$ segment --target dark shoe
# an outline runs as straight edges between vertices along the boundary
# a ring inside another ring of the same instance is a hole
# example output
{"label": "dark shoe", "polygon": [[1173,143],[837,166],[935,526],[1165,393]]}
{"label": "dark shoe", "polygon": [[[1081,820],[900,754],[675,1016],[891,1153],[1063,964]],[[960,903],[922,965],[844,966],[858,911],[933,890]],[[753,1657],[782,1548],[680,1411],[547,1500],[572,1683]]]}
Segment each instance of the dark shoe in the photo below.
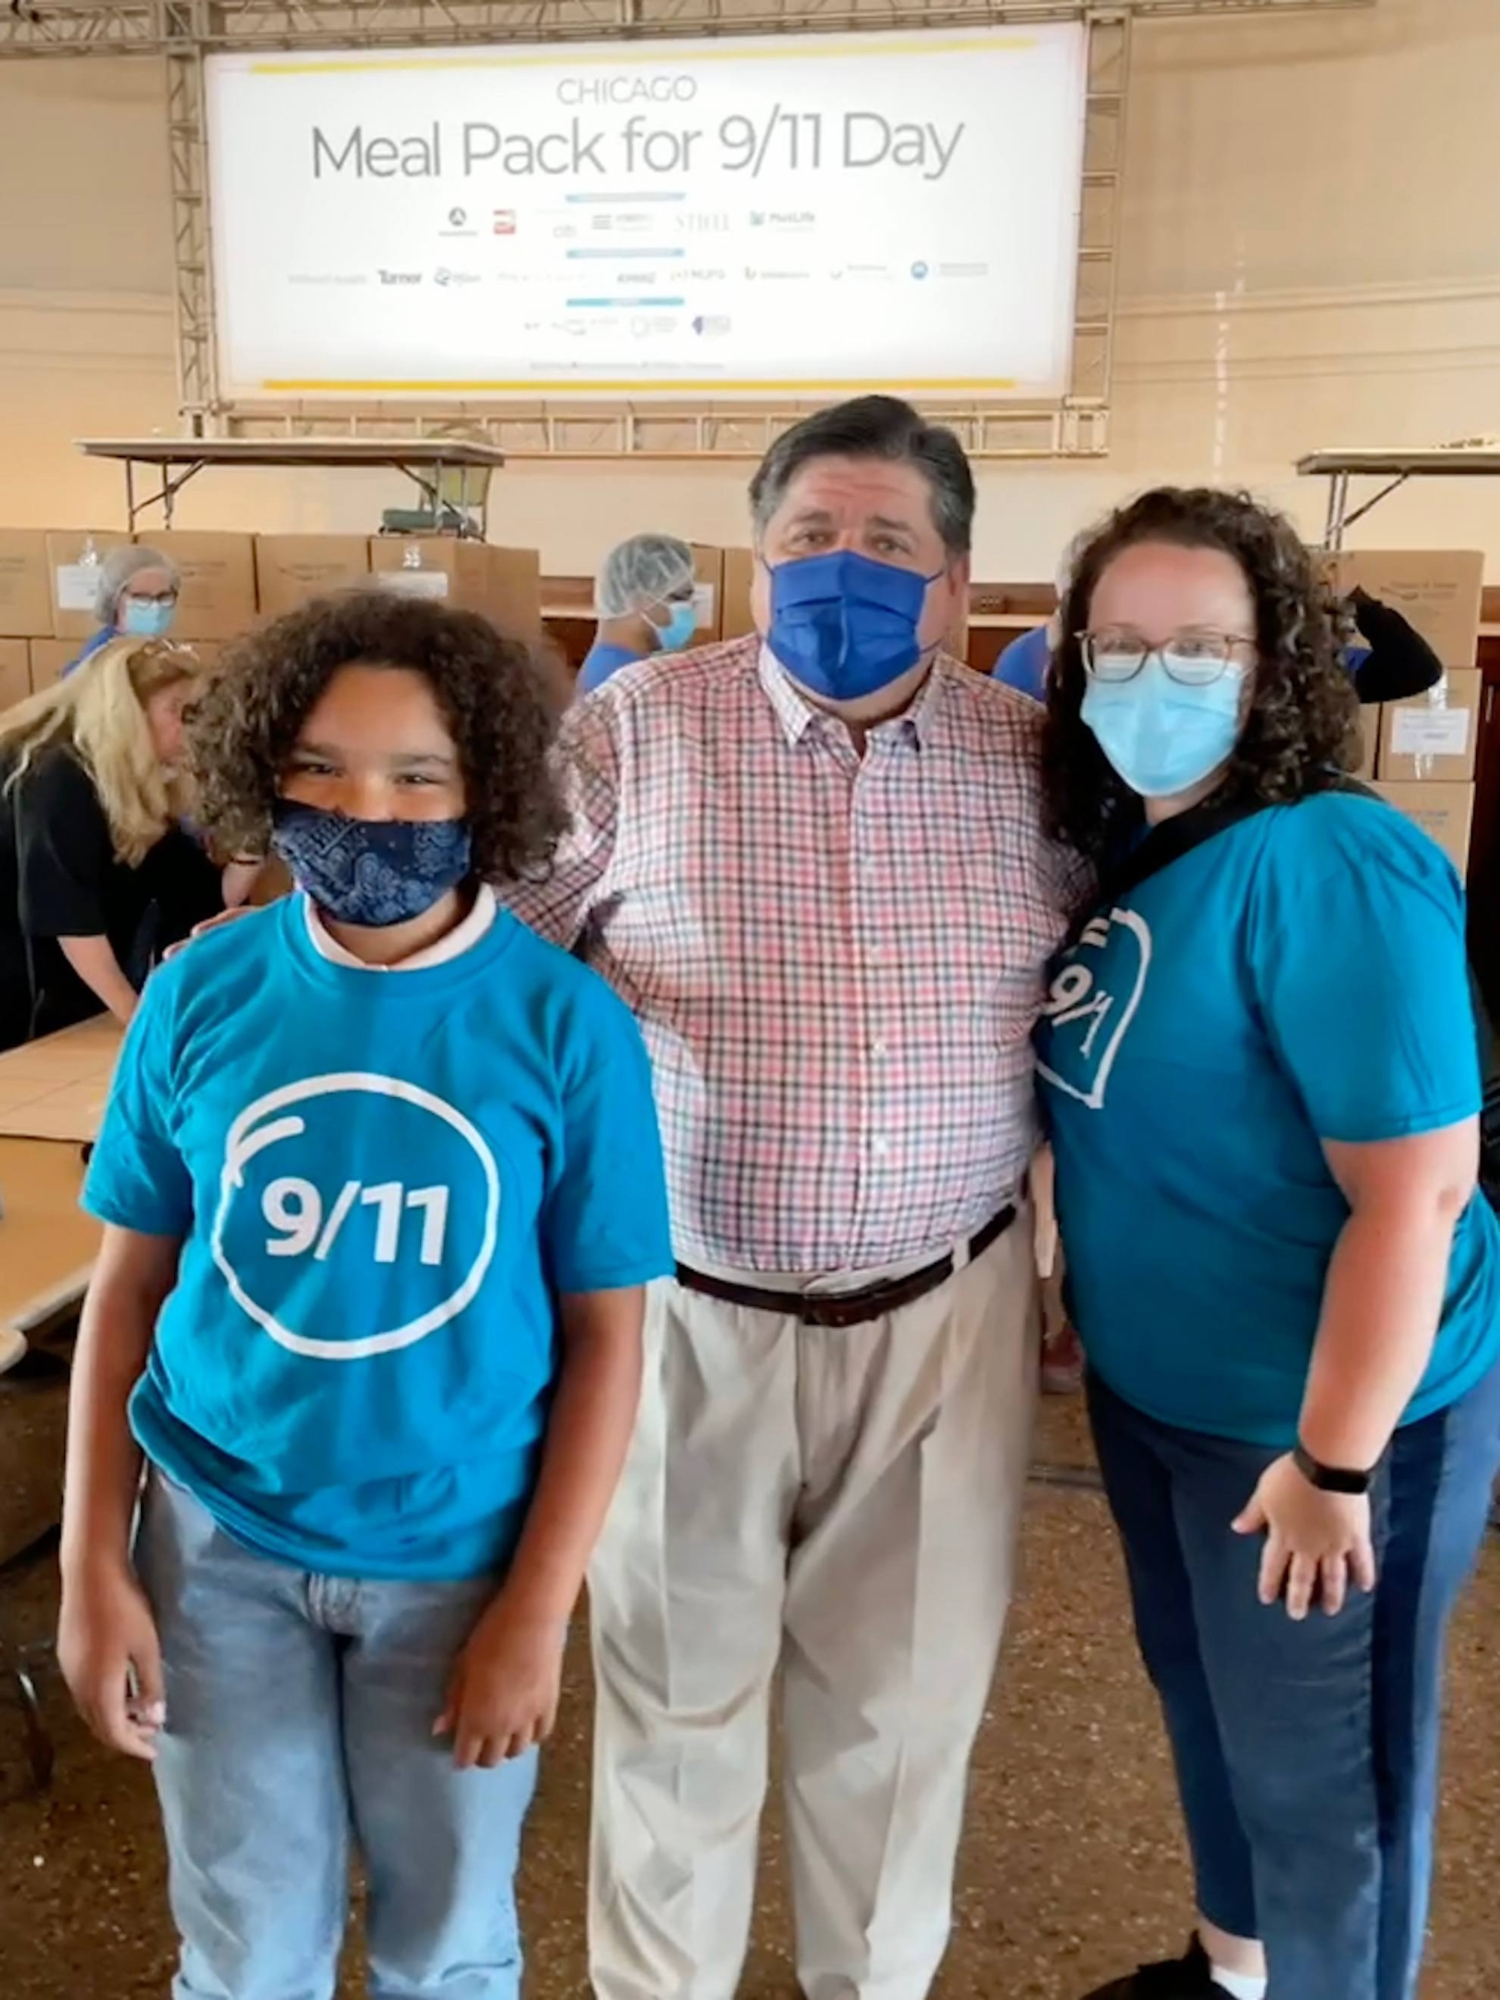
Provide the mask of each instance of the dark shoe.
{"label": "dark shoe", "polygon": [[1211,1978],[1210,1962],[1196,1936],[1184,1957],[1139,1968],[1136,1972],[1094,1990],[1085,2000],[1226,2000],[1225,1990]]}

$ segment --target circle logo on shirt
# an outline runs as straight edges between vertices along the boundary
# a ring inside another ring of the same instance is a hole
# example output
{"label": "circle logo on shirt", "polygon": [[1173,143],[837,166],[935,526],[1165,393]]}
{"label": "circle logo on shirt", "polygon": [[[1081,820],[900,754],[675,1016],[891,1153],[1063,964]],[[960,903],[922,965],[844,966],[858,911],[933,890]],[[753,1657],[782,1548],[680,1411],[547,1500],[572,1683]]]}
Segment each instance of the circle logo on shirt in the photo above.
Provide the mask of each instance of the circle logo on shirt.
{"label": "circle logo on shirt", "polygon": [[238,1305],[278,1343],[298,1355],[337,1361],[357,1360],[413,1345],[450,1323],[474,1300],[495,1258],[501,1180],[494,1155],[475,1125],[447,1102],[415,1084],[375,1073],[349,1072],[310,1077],[262,1095],[238,1115],[227,1134],[211,1251]]}

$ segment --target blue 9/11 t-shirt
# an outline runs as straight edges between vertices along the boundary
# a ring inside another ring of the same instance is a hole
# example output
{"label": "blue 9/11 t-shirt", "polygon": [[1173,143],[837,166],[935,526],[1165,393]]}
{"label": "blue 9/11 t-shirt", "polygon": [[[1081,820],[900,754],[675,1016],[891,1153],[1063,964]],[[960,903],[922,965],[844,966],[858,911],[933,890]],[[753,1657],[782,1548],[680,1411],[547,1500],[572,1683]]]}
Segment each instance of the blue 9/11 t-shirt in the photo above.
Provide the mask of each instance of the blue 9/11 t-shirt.
{"label": "blue 9/11 t-shirt", "polygon": [[[1114,1392],[1162,1423],[1282,1449],[1294,1441],[1330,1257],[1350,1212],[1319,1142],[1374,1143],[1446,1128],[1480,1110],[1479,1058],[1465,952],[1463,892],[1448,858],[1409,822],[1379,800],[1331,793],[1253,816],[1186,853],[1096,917],[1055,969],[1038,1036],[1039,1073],[1056,1155],[1058,1213],[1074,1316],[1091,1365]],[[1404,1421],[1447,1407],[1500,1359],[1500,1228],[1487,1202],[1476,1196],[1457,1226],[1442,1319],[1430,1365]]]}
{"label": "blue 9/11 t-shirt", "polygon": [[493,1571],[508,1560],[529,1504],[558,1356],[557,1295],[635,1286],[672,1270],[664,1180],[647,1056],[632,1015],[598,976],[505,913],[462,955],[430,967],[384,973],[325,960],[308,937],[304,900],[295,896],[199,941],[152,977],[128,1035],[86,1185],[84,1204],[105,1223],[183,1240],[179,1272],[130,1413],[145,1452],[251,1549],[298,1567],[367,1578],[453,1578]]}

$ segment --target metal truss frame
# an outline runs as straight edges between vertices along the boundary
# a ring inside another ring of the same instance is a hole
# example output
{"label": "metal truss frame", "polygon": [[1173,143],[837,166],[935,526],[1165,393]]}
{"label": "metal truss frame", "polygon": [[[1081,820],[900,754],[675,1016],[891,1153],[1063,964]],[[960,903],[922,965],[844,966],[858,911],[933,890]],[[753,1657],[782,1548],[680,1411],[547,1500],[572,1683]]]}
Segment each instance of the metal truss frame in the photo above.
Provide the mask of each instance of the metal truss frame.
{"label": "metal truss frame", "polygon": [[468,437],[498,446],[512,458],[636,460],[758,457],[806,406],[729,408],[692,398],[679,405],[351,404],[225,405],[218,392],[203,69],[205,55],[224,50],[477,43],[985,25],[1087,19],[1090,30],[1083,183],[1070,388],[1060,403],[933,407],[980,458],[1097,457],[1108,453],[1122,172],[1132,24],[1140,20],[1320,13],[1370,7],[1376,0],[945,0],[927,7],[900,0],[104,0],[16,0],[0,22],[0,58],[116,54],[160,54],[166,64],[180,410],[188,434],[244,436]]}

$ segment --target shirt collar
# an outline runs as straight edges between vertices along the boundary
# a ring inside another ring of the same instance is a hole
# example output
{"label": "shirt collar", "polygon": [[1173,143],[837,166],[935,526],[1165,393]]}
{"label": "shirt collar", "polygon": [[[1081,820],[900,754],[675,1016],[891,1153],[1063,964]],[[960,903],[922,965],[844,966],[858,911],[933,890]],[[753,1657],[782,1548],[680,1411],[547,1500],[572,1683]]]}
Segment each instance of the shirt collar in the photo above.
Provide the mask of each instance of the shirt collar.
{"label": "shirt collar", "polygon": [[[809,703],[766,645],[761,646],[759,669],[760,681],[790,745],[798,744],[813,725],[836,719]],[[947,674],[944,658],[940,651],[914,702],[903,714],[873,726],[868,734],[908,733],[919,747],[924,746],[930,736]]]}
{"label": "shirt collar", "polygon": [[499,906],[493,889],[488,883],[481,883],[477,890],[473,907],[454,929],[436,942],[390,965],[373,966],[352,954],[333,937],[310,899],[303,895],[302,900],[308,937],[315,951],[329,962],[363,971],[398,973],[423,969],[449,962],[463,954],[488,933],[496,918]]}

